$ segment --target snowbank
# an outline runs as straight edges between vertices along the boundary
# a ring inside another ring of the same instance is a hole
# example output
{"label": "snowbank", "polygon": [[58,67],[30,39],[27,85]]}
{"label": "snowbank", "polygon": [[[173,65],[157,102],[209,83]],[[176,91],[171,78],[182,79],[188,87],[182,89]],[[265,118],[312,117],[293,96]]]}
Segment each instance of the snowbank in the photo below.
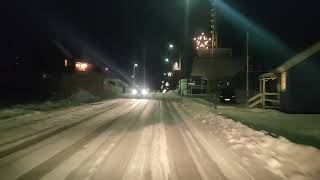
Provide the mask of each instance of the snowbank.
{"label": "snowbank", "polygon": [[284,179],[316,179],[320,177],[320,150],[310,146],[296,144],[283,137],[279,137],[277,138],[264,131],[257,131],[239,122],[236,122],[231,119],[210,112],[206,106],[195,103],[190,103],[190,101],[185,101],[180,107],[187,111],[191,116],[194,123],[198,124],[208,131],[214,138],[218,139],[225,144],[242,159],[242,163],[250,165],[255,161],[258,160],[263,163],[264,168],[281,177]]}

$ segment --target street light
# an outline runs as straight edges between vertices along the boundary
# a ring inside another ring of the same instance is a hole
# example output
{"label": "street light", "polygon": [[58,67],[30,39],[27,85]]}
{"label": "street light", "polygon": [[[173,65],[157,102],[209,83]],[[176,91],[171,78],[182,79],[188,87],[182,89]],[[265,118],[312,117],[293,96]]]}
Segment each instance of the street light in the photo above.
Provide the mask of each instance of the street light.
{"label": "street light", "polygon": [[169,58],[165,58],[165,62],[169,62]]}
{"label": "street light", "polygon": [[135,75],[136,73],[135,72],[137,66],[138,68],[138,64],[134,64],[133,67],[133,74],[132,79],[133,77],[133,84],[135,88]]}
{"label": "street light", "polygon": [[172,49],[174,48],[174,45],[173,44],[169,44],[169,48]]}

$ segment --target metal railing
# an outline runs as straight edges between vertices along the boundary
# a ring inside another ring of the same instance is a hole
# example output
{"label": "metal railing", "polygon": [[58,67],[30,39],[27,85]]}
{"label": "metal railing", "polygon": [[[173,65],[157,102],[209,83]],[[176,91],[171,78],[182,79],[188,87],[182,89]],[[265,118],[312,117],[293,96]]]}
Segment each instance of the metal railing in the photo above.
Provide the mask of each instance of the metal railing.
{"label": "metal railing", "polygon": [[[264,93],[258,93],[258,94],[254,96],[249,99],[248,98],[248,102],[249,108],[252,108],[260,106],[263,108],[279,108],[280,101],[279,100],[279,95],[278,93],[274,93],[266,92]],[[270,105],[266,105],[268,104],[265,102],[270,102]]]}

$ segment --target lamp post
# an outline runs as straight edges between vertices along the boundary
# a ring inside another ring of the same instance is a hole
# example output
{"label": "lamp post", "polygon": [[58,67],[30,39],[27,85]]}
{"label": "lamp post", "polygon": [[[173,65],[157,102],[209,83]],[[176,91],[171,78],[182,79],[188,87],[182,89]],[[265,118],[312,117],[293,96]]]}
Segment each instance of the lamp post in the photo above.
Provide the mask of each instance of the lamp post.
{"label": "lamp post", "polygon": [[135,88],[135,78],[136,72],[135,71],[138,66],[138,64],[134,64],[133,67],[133,78],[132,76],[133,80],[133,84]]}
{"label": "lamp post", "polygon": [[249,97],[249,32],[247,32],[246,37],[246,90],[247,100]]}

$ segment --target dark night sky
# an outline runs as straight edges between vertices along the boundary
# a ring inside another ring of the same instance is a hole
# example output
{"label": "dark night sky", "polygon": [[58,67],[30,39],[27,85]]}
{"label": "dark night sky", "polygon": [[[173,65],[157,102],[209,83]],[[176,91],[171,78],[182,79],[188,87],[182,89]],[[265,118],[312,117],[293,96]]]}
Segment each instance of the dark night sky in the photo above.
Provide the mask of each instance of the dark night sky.
{"label": "dark night sky", "polygon": [[[166,47],[169,42],[173,42],[180,48],[190,49],[192,37],[196,32],[208,31],[209,24],[209,13],[208,0],[190,0],[190,6],[189,31],[187,44],[183,44],[185,28],[184,22],[185,14],[185,0],[163,0],[159,1],[151,0],[109,0],[105,1],[97,0],[86,1],[82,0],[40,0],[18,1],[13,0],[9,1],[2,1],[0,9],[1,25],[0,35],[1,39],[1,53],[3,57],[4,65],[12,61],[14,56],[24,56],[53,40],[64,46],[72,56],[91,56],[125,74],[130,74],[132,62],[142,62],[142,51],[145,46],[147,50],[147,60],[148,74],[153,76],[152,80],[158,80],[164,69],[163,59],[166,54]],[[223,0],[230,6],[266,31],[271,33],[293,52],[297,52],[320,39],[320,23],[319,3],[315,0],[304,1],[292,0]],[[227,18],[229,12],[220,9],[220,24],[222,47],[233,47],[236,55],[244,55],[245,33],[251,27],[239,26],[237,18]],[[259,44],[259,34],[254,34],[250,45],[255,59],[260,60],[266,64],[270,63],[270,67],[281,63],[282,59],[290,56],[277,53],[269,53],[271,47]],[[189,52],[185,59],[185,64],[190,65],[191,57]],[[267,61],[269,58],[278,59],[271,62]]]}

